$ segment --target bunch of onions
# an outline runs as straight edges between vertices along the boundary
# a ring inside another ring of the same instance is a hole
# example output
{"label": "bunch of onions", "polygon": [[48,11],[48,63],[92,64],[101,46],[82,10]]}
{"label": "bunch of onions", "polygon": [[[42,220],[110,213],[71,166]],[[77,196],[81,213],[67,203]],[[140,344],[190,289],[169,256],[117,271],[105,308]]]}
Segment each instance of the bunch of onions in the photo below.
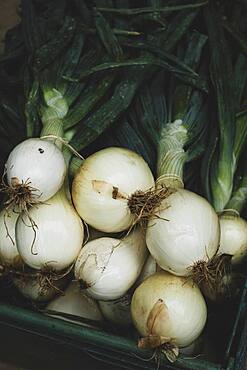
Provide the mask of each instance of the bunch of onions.
{"label": "bunch of onions", "polygon": [[166,355],[170,361],[175,361],[178,354],[178,348],[188,346],[199,337],[205,325],[207,316],[207,310],[204,298],[196,284],[184,277],[179,277],[163,271],[155,274],[146,279],[135,291],[132,298],[131,307],[131,312],[134,325],[142,337],[139,341],[139,348],[160,348]]}
{"label": "bunch of onions", "polygon": [[154,187],[154,181],[152,173],[147,164],[141,156],[134,152],[123,148],[111,147],[99,151],[93,154],[86,159],[75,177],[72,186],[72,196],[75,207],[79,215],[90,225],[99,230],[112,233],[122,231],[131,227],[135,222],[138,216],[143,203],[143,197],[147,191]]}
{"label": "bunch of onions", "polygon": [[[103,319],[102,315],[96,302],[85,294],[80,291],[80,286],[78,282],[72,281],[69,285],[64,292],[62,296],[57,297],[49,303],[46,307],[47,314],[50,316],[56,317],[64,320],[79,324],[81,323],[79,318],[92,320],[95,321],[102,321]],[[86,321],[83,321],[84,326]]]}
{"label": "bunch of onions", "polygon": [[123,296],[135,282],[140,273],[147,256],[147,250],[145,242],[145,237],[142,229],[137,228],[128,235],[120,239],[105,237],[96,239],[85,244],[80,253],[76,261],[74,271],[75,277],[80,283],[82,288],[86,289],[87,294],[96,299],[101,300],[114,300]]}
{"label": "bunch of onions", "polygon": [[6,177],[7,181],[4,185],[2,190],[7,196],[5,203],[5,217],[11,209],[20,217],[16,217],[15,236],[18,253],[27,266],[46,273],[63,271],[71,266],[76,258],[81,248],[84,234],[82,221],[72,206],[68,189],[67,172],[68,165],[72,154],[66,149],[62,151],[63,124],[62,119],[68,112],[68,106],[62,95],[55,89],[48,90],[44,88],[44,101],[46,105],[41,108],[42,115],[41,119],[43,126],[41,133],[41,138],[30,138],[17,145],[10,154],[6,163]]}
{"label": "bunch of onions", "polygon": [[188,130],[185,124],[181,120],[177,120],[172,123],[166,124],[163,130],[159,148],[158,159],[158,178],[156,182],[157,187],[165,187],[170,189],[170,194],[161,202],[160,206],[156,209],[154,217],[150,219],[147,230],[146,239],[148,249],[161,268],[176,275],[185,276],[192,274],[196,280],[197,276],[201,280],[204,274],[208,273],[211,260],[217,253],[219,243],[220,231],[218,217],[212,206],[202,197],[194,193],[183,188],[183,169],[187,154],[183,149],[188,139]]}

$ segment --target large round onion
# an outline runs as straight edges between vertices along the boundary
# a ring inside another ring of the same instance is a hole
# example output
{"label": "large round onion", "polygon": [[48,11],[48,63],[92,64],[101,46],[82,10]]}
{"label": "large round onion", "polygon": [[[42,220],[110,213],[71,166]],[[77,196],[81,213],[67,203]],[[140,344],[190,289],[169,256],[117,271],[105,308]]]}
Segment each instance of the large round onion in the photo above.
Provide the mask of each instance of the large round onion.
{"label": "large round onion", "polygon": [[[28,214],[20,215],[16,226],[16,235],[17,247],[20,254],[25,263],[32,268],[40,270],[45,269],[60,271],[70,266],[77,257],[82,246],[84,233],[82,221],[72,206],[67,199],[63,189],[47,202],[31,209]],[[31,227],[31,219],[37,226]]]}
{"label": "large round onion", "polygon": [[201,333],[205,324],[207,316],[207,311],[205,301],[197,285],[183,277],[176,276],[164,271],[155,274],[149,277],[136,289],[132,298],[131,307],[131,311],[133,322],[138,331],[143,338],[148,337],[152,340],[151,336],[160,338],[162,343],[165,337],[167,342],[172,341],[179,347],[184,347],[190,345]]}
{"label": "large round onion", "polygon": [[145,238],[141,229],[137,229],[121,240],[116,238],[104,237],[88,242],[82,249],[76,261],[75,268],[75,278],[81,282],[81,286],[87,289],[87,294],[96,299],[103,300],[114,300],[122,297],[135,282],[139,276],[147,255],[147,250],[145,242]]}
{"label": "large round onion", "polygon": [[107,232],[117,232],[122,231],[130,227],[133,223],[134,217],[128,206],[128,202],[131,195],[137,191],[146,191],[154,186],[154,180],[151,171],[143,158],[134,152],[123,148],[116,148],[114,147],[101,150],[93,154],[84,161],[73,182],[72,191],[73,202],[78,213],[88,224],[99,230]]}
{"label": "large round onion", "polygon": [[6,163],[7,179],[9,186],[16,186],[14,185],[25,183],[33,188],[32,194],[33,200],[45,201],[54,195],[61,187],[64,181],[66,170],[66,164],[62,153],[59,149],[53,142],[36,138],[31,138],[22,142],[15,147],[10,154]]}
{"label": "large round onion", "polygon": [[178,189],[164,200],[157,212],[158,218],[151,219],[148,225],[146,237],[147,246],[151,254],[161,268],[174,274],[182,276],[188,275],[192,266],[198,262],[206,262],[216,254],[219,243],[220,231],[218,217],[211,205],[202,197],[192,192],[182,189]]}

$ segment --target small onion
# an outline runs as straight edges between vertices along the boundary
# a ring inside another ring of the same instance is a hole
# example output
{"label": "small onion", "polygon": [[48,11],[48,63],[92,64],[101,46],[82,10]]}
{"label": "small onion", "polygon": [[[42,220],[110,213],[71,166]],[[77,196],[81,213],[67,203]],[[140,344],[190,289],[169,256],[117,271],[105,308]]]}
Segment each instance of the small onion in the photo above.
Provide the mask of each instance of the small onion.
{"label": "small onion", "polygon": [[234,265],[241,263],[246,259],[247,255],[247,222],[242,218],[235,215],[223,214],[220,218],[220,227],[221,231],[220,236],[220,244],[219,253],[223,253],[227,254],[232,255],[231,263]]}
{"label": "small onion", "polygon": [[[72,206],[67,199],[63,189],[45,203],[31,209],[28,214],[20,215],[16,227],[16,237],[18,250],[22,258],[27,265],[35,269],[41,270],[47,268],[53,270],[60,271],[72,264],[77,257],[82,246],[84,233],[82,221]],[[31,227],[30,220],[31,218],[37,226]]]}
{"label": "small onion", "polygon": [[131,311],[133,322],[137,330],[144,337],[155,336],[176,342],[174,343],[179,347],[184,347],[189,346],[192,342],[198,338],[202,331],[206,322],[207,312],[205,301],[199,289],[196,284],[183,277],[176,276],[164,271],[155,274],[146,279],[135,291],[132,298],[131,307]]}
{"label": "small onion", "polygon": [[87,290],[87,294],[96,299],[103,300],[113,300],[122,297],[134,283],[138,277],[145,261],[147,254],[147,249],[145,243],[145,238],[141,229],[136,229],[126,237],[122,239],[118,239],[107,237],[96,239],[87,243],[82,249],[77,259],[75,266],[75,278],[80,281],[82,286]]}
{"label": "small onion", "polygon": [[66,174],[66,164],[62,153],[59,149],[53,142],[36,138],[30,138],[17,145],[11,152],[6,163],[6,169],[7,179],[9,186],[13,186],[13,180],[15,184],[28,183],[35,189],[32,194],[38,201],[45,201],[55,195],[62,185]]}
{"label": "small onion", "polygon": [[42,277],[37,274],[29,272],[19,276],[13,276],[12,281],[14,285],[24,297],[32,301],[37,302],[47,302],[53,299],[56,295],[60,294],[60,293],[66,284],[67,278],[63,278],[52,281],[52,285],[46,281],[40,279]]}
{"label": "small onion", "polygon": [[22,260],[17,249],[16,243],[15,232],[15,228],[17,220],[19,215],[11,210],[8,211],[3,209],[0,214],[0,259],[1,263],[5,266],[18,267],[22,264]]}
{"label": "small onion", "polygon": [[202,197],[192,192],[182,189],[178,189],[162,201],[160,208],[157,212],[158,217],[149,221],[146,237],[147,246],[151,254],[161,268],[174,274],[182,276],[188,275],[192,266],[198,262],[206,262],[215,255],[219,244],[220,231],[218,217],[211,205]]}
{"label": "small onion", "polygon": [[125,230],[131,226],[135,219],[128,206],[129,198],[137,191],[146,191],[154,186],[154,181],[152,173],[144,159],[136,153],[126,149],[113,147],[101,150],[88,157],[83,163],[73,182],[72,189],[72,196],[75,207],[82,219],[90,225],[99,230],[107,232],[119,232]]}
{"label": "small onion", "polygon": [[49,316],[57,317],[66,321],[74,322],[80,324],[80,322],[66,317],[61,315],[56,315],[55,311],[58,313],[63,313],[88,319],[96,321],[102,321],[103,319],[102,315],[96,302],[85,294],[80,291],[80,287],[78,282],[72,281],[67,288],[62,296],[57,297],[53,300],[47,305],[46,309],[50,311],[54,311],[54,313],[49,313]]}

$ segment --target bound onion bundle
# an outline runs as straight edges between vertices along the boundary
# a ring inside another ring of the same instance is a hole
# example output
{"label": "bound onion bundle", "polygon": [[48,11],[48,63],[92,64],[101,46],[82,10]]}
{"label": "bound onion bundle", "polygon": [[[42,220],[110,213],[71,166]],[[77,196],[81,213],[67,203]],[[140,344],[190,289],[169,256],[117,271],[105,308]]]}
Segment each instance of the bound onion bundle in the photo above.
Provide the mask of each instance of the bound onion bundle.
{"label": "bound onion bundle", "polygon": [[[160,199],[153,210],[149,218],[146,236],[147,247],[159,266],[163,269],[180,276],[193,276],[196,281],[206,280],[212,285],[216,284],[221,275],[217,278],[216,273],[219,262],[216,256],[219,245],[220,231],[218,217],[212,206],[201,196],[191,191],[184,189],[184,168],[189,162],[194,161],[202,155],[206,138],[208,107],[207,97],[205,93],[194,89],[190,86],[178,83],[163,74],[158,74],[151,86],[146,86],[138,99],[136,110],[141,116],[141,123],[146,133],[158,148],[157,159],[157,167],[156,194]],[[207,37],[195,31],[189,38],[187,49],[183,51],[184,62],[194,68],[204,68],[200,61],[200,59]],[[173,96],[168,98],[164,94],[162,86],[167,86],[168,82],[173,90]],[[150,124],[145,121],[146,116],[153,117],[153,129],[149,131]],[[158,192],[165,190],[163,194]]]}
{"label": "bound onion bundle", "polygon": [[[104,327],[102,313],[107,321],[130,330],[132,322],[140,335],[139,348],[154,349],[154,355],[163,352],[170,361],[175,361],[180,349],[189,346],[200,337],[207,319],[207,307],[199,287],[207,298],[217,301],[224,299],[228,290],[240,291],[238,268],[246,256],[247,244],[246,221],[240,217],[246,201],[246,178],[244,149],[246,145],[246,49],[240,39],[241,31],[237,36],[241,51],[235,46],[230,54],[227,48],[226,31],[230,29],[224,14],[225,4],[211,2],[200,12],[206,1],[198,1],[188,4],[151,5],[141,8],[133,8],[123,1],[121,6],[99,8],[99,2],[46,2],[42,5],[24,1],[21,43],[22,52],[7,56],[6,62],[0,58],[0,74],[4,81],[14,59],[20,61],[20,67],[12,75],[18,75],[18,97],[10,104],[2,99],[2,85],[0,89],[0,150],[6,163],[0,191],[4,198],[0,216],[0,249],[1,273],[8,274],[21,294],[38,305],[51,301],[43,312],[54,317],[85,325]],[[84,238],[84,226],[96,228]],[[209,109],[215,101],[217,116]],[[7,94],[11,96],[14,87],[10,83]],[[238,272],[231,274],[229,261]],[[11,138],[16,127],[18,138]]]}

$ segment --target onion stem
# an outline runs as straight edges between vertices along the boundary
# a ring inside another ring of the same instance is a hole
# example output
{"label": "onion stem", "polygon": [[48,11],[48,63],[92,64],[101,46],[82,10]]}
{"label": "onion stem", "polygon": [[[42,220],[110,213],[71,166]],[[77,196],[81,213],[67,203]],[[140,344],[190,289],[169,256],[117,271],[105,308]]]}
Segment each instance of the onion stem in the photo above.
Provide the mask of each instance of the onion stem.
{"label": "onion stem", "polygon": [[157,182],[165,185],[169,187],[181,187],[183,176],[183,170],[187,155],[184,149],[184,145],[188,139],[187,130],[183,125],[181,120],[176,120],[172,123],[170,123],[165,126],[161,133],[161,138],[159,143],[158,156],[158,163],[157,168],[158,178]]}

